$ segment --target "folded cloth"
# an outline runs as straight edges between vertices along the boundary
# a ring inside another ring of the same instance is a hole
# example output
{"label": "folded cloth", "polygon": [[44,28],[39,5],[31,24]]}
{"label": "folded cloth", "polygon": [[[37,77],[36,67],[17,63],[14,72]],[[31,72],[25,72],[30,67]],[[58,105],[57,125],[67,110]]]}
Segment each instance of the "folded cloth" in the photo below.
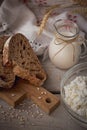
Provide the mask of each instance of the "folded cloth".
{"label": "folded cloth", "polygon": [[[37,17],[40,15],[39,19],[40,18],[42,18],[44,14],[44,13],[48,7],[57,4],[64,4],[71,0],[55,0],[55,2],[51,0],[30,0],[32,1],[24,0],[4,0],[0,8],[0,33],[10,35],[12,35],[16,33],[21,33],[25,35],[29,40],[32,47],[36,53],[37,55],[41,55],[45,52],[43,51],[47,52],[47,49],[50,43],[54,36],[54,32],[55,30],[54,25],[53,27],[55,21],[59,19],[70,19],[70,11],[64,11],[66,10],[59,11],[59,9],[53,12],[46,22],[46,26],[44,27],[43,31],[40,36],[38,36],[39,26],[37,26],[37,21],[38,21]],[[87,31],[87,30],[84,26],[83,28],[83,23],[79,22],[79,16],[77,16],[77,22],[83,31]],[[84,20],[84,18],[80,16],[80,19]],[[45,56],[47,56],[47,53],[45,53]],[[86,20],[85,23],[86,24],[87,24]],[[71,16],[75,17],[74,15]],[[40,22],[40,19],[39,20]]]}
{"label": "folded cloth", "polygon": [[0,11],[0,24],[2,25],[0,29],[1,29],[0,32],[4,31],[8,29],[9,29],[14,33],[18,31],[19,30],[23,30],[28,33],[28,30],[30,29],[31,32],[31,28],[28,27],[30,27],[36,24],[36,18],[32,11],[27,8],[27,6],[20,1],[18,0],[12,1],[14,0],[4,0],[4,1],[1,6]]}

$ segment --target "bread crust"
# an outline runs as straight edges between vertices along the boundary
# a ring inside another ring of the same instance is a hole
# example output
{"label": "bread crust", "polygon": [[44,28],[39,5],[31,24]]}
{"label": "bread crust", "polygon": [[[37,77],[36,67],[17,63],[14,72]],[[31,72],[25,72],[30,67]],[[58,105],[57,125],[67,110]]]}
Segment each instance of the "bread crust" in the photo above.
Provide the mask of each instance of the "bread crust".
{"label": "bread crust", "polygon": [[11,88],[13,85],[15,81],[15,76],[13,72],[13,70],[11,66],[4,66],[3,63],[3,52],[4,44],[8,38],[8,36],[3,36],[1,37],[0,38],[0,87],[5,88]]}

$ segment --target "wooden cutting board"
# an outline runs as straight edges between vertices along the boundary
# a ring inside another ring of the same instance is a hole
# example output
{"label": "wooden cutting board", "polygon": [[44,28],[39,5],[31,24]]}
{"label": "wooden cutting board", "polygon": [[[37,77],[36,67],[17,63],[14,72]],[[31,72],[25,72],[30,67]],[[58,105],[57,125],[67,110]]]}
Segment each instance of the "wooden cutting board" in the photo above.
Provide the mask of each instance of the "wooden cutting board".
{"label": "wooden cutting board", "polygon": [[58,106],[60,101],[59,102],[59,98],[46,90],[45,88],[41,87],[36,87],[30,84],[28,84],[30,83],[24,80],[20,79],[18,80],[17,80],[14,86],[10,89],[9,90],[3,89],[0,90],[0,98],[6,101],[6,102],[14,107],[18,104],[22,102],[21,101],[25,99],[26,98],[31,98],[31,100],[35,103],[42,109],[47,113],[49,114],[50,113]]}

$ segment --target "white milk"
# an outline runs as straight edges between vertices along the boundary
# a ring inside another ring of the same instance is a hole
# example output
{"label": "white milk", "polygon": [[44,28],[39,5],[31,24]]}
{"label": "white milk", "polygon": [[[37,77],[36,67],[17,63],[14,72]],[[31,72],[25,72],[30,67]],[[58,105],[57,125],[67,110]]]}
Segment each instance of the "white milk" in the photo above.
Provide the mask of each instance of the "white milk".
{"label": "white milk", "polygon": [[61,40],[60,39],[58,43],[58,39],[56,42],[55,37],[50,44],[49,47],[49,55],[50,59],[55,66],[60,68],[63,69],[67,69],[71,67],[78,62],[80,56],[81,50],[81,48],[79,44],[75,42],[74,42],[71,44],[64,42]]}

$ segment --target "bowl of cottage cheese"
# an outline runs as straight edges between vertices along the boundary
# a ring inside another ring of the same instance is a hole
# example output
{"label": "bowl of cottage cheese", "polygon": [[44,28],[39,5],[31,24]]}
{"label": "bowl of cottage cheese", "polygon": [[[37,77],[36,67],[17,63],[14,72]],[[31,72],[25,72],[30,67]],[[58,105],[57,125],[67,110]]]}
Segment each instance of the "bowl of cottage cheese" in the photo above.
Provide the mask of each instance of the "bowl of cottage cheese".
{"label": "bowl of cottage cheese", "polygon": [[67,71],[64,75],[61,81],[61,85],[60,83],[61,89],[61,96],[63,105],[65,109],[71,117],[77,121],[81,125],[87,127],[87,62],[83,62],[85,63],[81,63],[76,65]]}

